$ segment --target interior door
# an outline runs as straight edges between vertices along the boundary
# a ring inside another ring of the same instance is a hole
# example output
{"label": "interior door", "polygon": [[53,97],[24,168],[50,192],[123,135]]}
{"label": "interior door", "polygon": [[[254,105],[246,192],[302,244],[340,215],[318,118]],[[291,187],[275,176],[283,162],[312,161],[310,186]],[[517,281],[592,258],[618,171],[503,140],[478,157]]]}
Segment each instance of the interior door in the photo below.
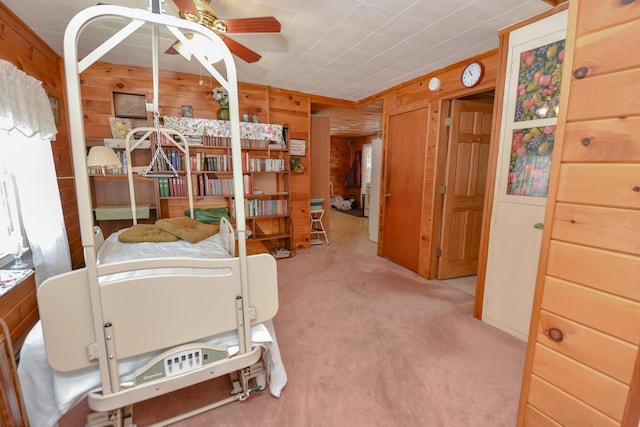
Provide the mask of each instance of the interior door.
{"label": "interior door", "polygon": [[418,260],[420,237],[420,228],[425,161],[428,124],[428,108],[422,108],[417,110],[390,116],[388,127],[388,145],[386,155],[384,203],[384,217],[383,256],[396,263],[414,271],[418,271]]}
{"label": "interior door", "polygon": [[438,268],[438,278],[443,279],[477,274],[478,259],[483,211],[492,122],[493,102],[489,100],[483,101],[471,101],[453,100],[452,107],[447,159],[447,174],[443,205],[443,222],[440,245],[440,254]]}
{"label": "interior door", "polygon": [[509,36],[508,73],[506,81],[493,209],[488,251],[483,308],[483,320],[523,340],[527,340],[534,293],[551,163],[559,103],[560,84],[567,16],[565,11],[513,31]]}

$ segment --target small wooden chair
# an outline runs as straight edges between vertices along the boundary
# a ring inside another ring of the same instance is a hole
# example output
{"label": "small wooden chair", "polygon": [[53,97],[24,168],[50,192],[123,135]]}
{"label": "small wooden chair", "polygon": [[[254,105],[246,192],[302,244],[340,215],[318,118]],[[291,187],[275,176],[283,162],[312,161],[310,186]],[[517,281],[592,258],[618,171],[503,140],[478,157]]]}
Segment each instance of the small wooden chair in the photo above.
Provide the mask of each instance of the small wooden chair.
{"label": "small wooden chair", "polygon": [[16,363],[8,327],[4,321],[0,318],[0,425],[10,427],[28,427],[29,425],[18,379]]}

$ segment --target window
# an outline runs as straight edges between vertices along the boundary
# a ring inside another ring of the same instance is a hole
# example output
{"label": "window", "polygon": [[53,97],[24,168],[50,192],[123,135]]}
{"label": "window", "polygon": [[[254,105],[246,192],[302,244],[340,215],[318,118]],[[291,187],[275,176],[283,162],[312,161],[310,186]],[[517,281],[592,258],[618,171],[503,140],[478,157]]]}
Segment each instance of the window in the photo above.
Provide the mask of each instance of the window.
{"label": "window", "polygon": [[19,244],[21,248],[25,244],[24,233],[21,226],[19,203],[14,181],[11,175],[0,172],[0,243],[0,267],[5,266],[11,262],[11,255],[16,252]]}

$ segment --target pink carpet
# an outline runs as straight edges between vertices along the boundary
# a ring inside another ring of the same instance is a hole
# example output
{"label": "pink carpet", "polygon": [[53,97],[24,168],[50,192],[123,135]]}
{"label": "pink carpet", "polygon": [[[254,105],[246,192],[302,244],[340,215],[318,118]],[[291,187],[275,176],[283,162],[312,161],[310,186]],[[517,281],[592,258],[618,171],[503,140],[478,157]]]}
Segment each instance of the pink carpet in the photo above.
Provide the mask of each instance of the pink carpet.
{"label": "pink carpet", "polygon": [[[255,393],[245,402],[235,402],[181,422],[180,426],[440,426],[511,426],[515,423],[526,344],[473,318],[473,297],[439,282],[422,280],[414,273],[377,256],[340,252],[327,246],[298,251],[295,258],[279,260],[280,308],[274,322],[289,381],[279,400],[265,391]],[[228,379],[223,378],[138,405],[134,407],[134,420],[138,426],[144,426],[219,396],[227,396],[229,389]],[[75,425],[70,415],[67,423],[61,423],[61,427]]]}

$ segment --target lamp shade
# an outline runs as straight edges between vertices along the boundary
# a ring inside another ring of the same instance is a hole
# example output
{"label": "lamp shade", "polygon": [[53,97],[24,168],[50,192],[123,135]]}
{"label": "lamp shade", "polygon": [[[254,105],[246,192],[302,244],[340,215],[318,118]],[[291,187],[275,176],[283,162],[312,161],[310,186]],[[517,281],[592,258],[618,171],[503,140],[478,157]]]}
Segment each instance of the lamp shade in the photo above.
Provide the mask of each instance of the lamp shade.
{"label": "lamp shade", "polygon": [[106,167],[121,167],[121,162],[119,157],[112,148],[105,146],[93,146],[90,150],[88,155],[87,162],[87,167],[101,167],[103,175],[106,174]]}

